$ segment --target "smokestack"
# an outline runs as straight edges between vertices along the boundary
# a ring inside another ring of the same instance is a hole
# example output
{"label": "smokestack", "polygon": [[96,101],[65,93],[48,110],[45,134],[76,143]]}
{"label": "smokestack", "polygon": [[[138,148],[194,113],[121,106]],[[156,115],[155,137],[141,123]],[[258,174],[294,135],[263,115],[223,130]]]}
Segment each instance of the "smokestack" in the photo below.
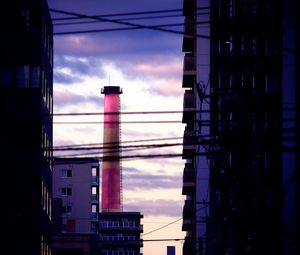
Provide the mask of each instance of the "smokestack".
{"label": "smokestack", "polygon": [[[101,90],[101,94],[104,94],[104,122],[103,145],[102,181],[102,199],[101,208],[102,212],[118,212],[122,211],[121,191],[121,179],[120,148],[119,150],[120,142],[120,96],[118,95],[122,94],[122,89],[118,86],[106,86]],[[114,148],[106,148],[111,146]]]}

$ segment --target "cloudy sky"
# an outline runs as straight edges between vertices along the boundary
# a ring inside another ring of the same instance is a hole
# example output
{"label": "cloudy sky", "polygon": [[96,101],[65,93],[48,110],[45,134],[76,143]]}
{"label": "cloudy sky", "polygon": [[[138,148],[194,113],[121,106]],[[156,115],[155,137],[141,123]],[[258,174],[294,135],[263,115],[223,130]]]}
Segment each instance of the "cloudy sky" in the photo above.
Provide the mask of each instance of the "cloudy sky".
{"label": "cloudy sky", "polygon": [[[181,121],[181,115],[184,91],[181,86],[183,58],[181,50],[183,36],[176,31],[182,31],[183,16],[181,16],[182,0],[153,0],[149,1],[133,0],[48,0],[49,8],[53,9],[52,15],[54,27],[54,113],[83,113],[83,115],[68,116],[54,116],[54,146],[74,146],[86,144],[101,144],[103,137],[103,118],[102,114],[84,115],[84,113],[103,113],[103,96],[100,92],[102,87],[110,85],[119,86],[124,90],[121,96],[121,111],[132,114],[122,114],[122,140],[125,145],[147,145],[171,143],[175,145],[158,148],[147,148],[124,151],[122,155],[178,154],[182,153],[182,146],[175,143],[181,143],[184,127]],[[181,231],[181,221],[184,196],[181,195],[183,163],[181,156],[173,157],[134,158],[123,160],[123,197],[124,211],[140,211],[144,216],[144,240],[156,239],[183,238],[185,233]],[[181,254],[182,242],[144,242],[143,254],[147,255],[158,254],[166,254],[166,245],[176,245],[176,254]],[[100,16],[100,20],[85,19],[85,16]],[[63,155],[71,155],[79,152],[63,151]],[[99,150],[95,155],[102,157]]]}

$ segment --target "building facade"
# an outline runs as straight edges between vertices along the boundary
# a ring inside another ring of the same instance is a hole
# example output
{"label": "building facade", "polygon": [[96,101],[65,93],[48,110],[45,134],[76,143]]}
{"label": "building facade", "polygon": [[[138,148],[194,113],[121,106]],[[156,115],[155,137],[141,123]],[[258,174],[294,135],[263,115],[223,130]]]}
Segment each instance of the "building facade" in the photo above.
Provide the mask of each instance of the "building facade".
{"label": "building facade", "polygon": [[1,115],[0,154],[0,190],[3,195],[0,216],[1,220],[0,227],[3,234],[1,240],[1,248],[5,251],[10,251],[10,254],[46,255],[51,254],[51,234],[52,228],[51,224],[52,170],[52,117],[53,101],[52,97],[53,75],[53,43],[51,18],[48,10],[47,1],[41,0],[25,0],[23,1],[10,1],[1,7],[0,26],[3,34],[0,44],[0,111]]}
{"label": "building facade", "polygon": [[182,195],[186,196],[183,212],[183,219],[182,230],[187,232],[183,246],[183,254],[193,254],[197,250],[199,254],[206,254],[207,246],[207,239],[209,207],[209,162],[206,157],[206,153],[210,146],[209,119],[210,99],[207,95],[210,87],[209,65],[210,61],[209,48],[210,50],[210,39],[209,41],[210,29],[209,23],[210,17],[210,0],[198,1],[191,0],[187,1],[183,1],[184,28],[184,33],[182,45],[182,50],[184,53],[182,87],[185,88],[183,103],[183,111],[182,122],[186,125],[183,138],[183,149],[182,156],[186,161],[183,173],[183,180]]}
{"label": "building facade", "polygon": [[99,172],[99,160],[92,158],[54,158],[53,175],[53,198],[61,198],[61,214],[62,220],[61,233],[98,233],[98,217],[100,201],[99,196],[100,177]]}
{"label": "building facade", "polygon": [[99,235],[100,241],[99,245],[101,255],[140,255],[143,242],[141,238],[141,234],[143,231],[143,226],[140,219],[144,217],[138,212],[101,212],[99,216]]}
{"label": "building facade", "polygon": [[[210,254],[299,254],[299,180],[298,139],[299,113],[297,105],[299,76],[296,71],[299,66],[299,54],[297,46],[297,37],[299,22],[296,14],[299,10],[296,1],[267,0],[257,1],[241,1],[227,0],[217,1],[185,0],[183,7],[186,28],[183,43],[184,58],[183,85],[185,89],[183,121],[187,125],[184,135],[183,156],[187,161],[183,177],[183,194],[188,196],[183,211],[183,228],[187,233],[182,253]],[[187,169],[195,169],[195,182],[188,180]],[[193,58],[194,68],[187,61]],[[209,210],[204,213],[201,208],[205,209],[206,202]],[[206,188],[207,200],[202,189]],[[209,185],[202,184],[208,179]]]}

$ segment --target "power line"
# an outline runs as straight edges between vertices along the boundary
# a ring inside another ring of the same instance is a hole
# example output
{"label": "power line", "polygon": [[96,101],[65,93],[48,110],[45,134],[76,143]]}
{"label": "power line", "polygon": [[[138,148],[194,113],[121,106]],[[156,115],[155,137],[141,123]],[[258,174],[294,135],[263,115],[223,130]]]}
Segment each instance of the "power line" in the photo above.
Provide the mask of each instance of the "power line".
{"label": "power line", "polygon": [[[60,32],[56,32],[52,34],[54,35],[63,35],[76,34],[89,33],[108,32],[118,31],[133,30],[142,29],[138,27],[123,27],[121,28],[113,28],[103,29],[85,30],[72,31]],[[165,27],[183,26],[186,24],[182,23],[176,23],[174,24],[161,24],[159,25],[147,26],[148,30],[149,29],[155,28],[155,30],[159,30]],[[204,24],[208,24],[211,22],[207,21],[202,21],[204,22],[196,22],[193,24],[197,24],[199,25]],[[167,31],[170,32],[172,31],[181,34],[186,34],[183,32],[176,31],[172,30]],[[202,36],[198,35],[200,36],[198,37],[204,37]]]}
{"label": "power line", "polygon": [[[65,239],[53,240],[52,239],[52,243],[91,243],[95,241],[91,240],[76,240],[72,239],[72,236],[67,236],[61,235],[63,236],[58,236],[56,237],[62,238],[66,237],[69,239],[63,240]],[[162,239],[143,239],[140,241],[145,242],[155,242],[172,241],[183,241],[186,239],[180,238],[164,238]],[[109,241],[109,243],[118,244],[123,244],[122,242],[118,241]],[[45,240],[40,242],[46,242],[50,242],[47,240]],[[105,243],[105,241],[103,240],[101,240],[101,243]],[[73,237],[76,238],[76,237],[77,236]]]}
{"label": "power line", "polygon": [[176,120],[172,120],[166,121],[168,120],[162,120],[160,121],[88,121],[74,122],[68,121],[70,122],[59,121],[61,122],[53,122],[53,124],[159,124],[163,123],[167,124],[178,123],[182,123],[182,121]]}
{"label": "power line", "polygon": [[[162,28],[155,26],[142,25],[137,23],[133,23],[126,21],[114,20],[102,17],[96,16],[85,15],[73,12],[66,11],[54,9],[49,9],[50,12],[52,12],[70,15],[75,16],[80,18],[84,18],[97,20],[106,22],[115,23],[120,25],[124,25],[140,29],[148,29],[158,31],[167,32],[177,34],[185,34],[184,32],[178,31]],[[61,35],[65,34],[76,33],[76,31],[72,32],[64,32],[54,33],[54,35]],[[195,36],[201,38],[210,39],[210,36],[193,34]],[[85,31],[81,31],[82,34]],[[92,31],[86,31],[87,33]],[[109,28],[108,30],[105,31],[109,31]]]}
{"label": "power line", "polygon": [[153,233],[169,226],[181,220],[182,220],[182,216],[181,218],[177,219],[176,220],[165,225],[161,227],[160,227],[148,232],[141,235],[142,237],[149,234]]}
{"label": "power line", "polygon": [[106,112],[108,113],[100,112],[90,112],[72,113],[53,113],[52,116],[73,116],[92,115],[113,115],[118,114],[123,115],[140,114],[144,115],[145,114],[171,114],[187,112],[197,113],[204,112],[210,112],[207,110],[200,111],[198,110],[176,110],[172,111],[141,111],[123,112],[125,111],[117,112]]}
{"label": "power line", "polygon": [[[142,20],[157,19],[174,18],[178,17],[182,17],[182,14],[176,14],[174,15],[167,15],[153,16],[141,17],[137,17],[118,19],[116,19],[120,21],[137,20]],[[104,22],[102,21],[77,21],[73,22],[64,22],[52,24],[55,26],[72,25],[90,24],[96,24],[94,23]],[[207,12],[205,13],[197,13],[197,16],[210,14]],[[72,19],[74,18],[69,18]],[[189,24],[191,24],[190,22]]]}
{"label": "power line", "polygon": [[111,145],[129,143],[143,142],[154,141],[174,140],[182,139],[182,137],[165,137],[161,138],[146,139],[132,140],[127,140],[119,142],[115,142],[97,143],[82,144],[68,145],[62,145],[52,147],[54,148],[61,148],[75,146],[79,146],[77,147],[84,146],[88,146],[105,145]]}
{"label": "power line", "polygon": [[[104,161],[108,161],[121,160],[125,161],[142,159],[161,158],[170,158],[181,157],[184,155],[181,153],[168,153],[164,154],[144,154],[146,155],[139,154],[131,155],[113,156],[93,157],[95,160]],[[195,156],[205,156],[223,154],[220,152],[214,151],[211,151],[207,152],[198,152],[192,154]],[[61,156],[55,156],[55,158],[60,159],[68,159],[69,156],[59,155]],[[91,158],[89,157],[81,157],[79,156],[75,158],[82,159]],[[63,164],[58,162],[57,164]]]}
{"label": "power line", "polygon": [[[183,219],[182,217],[178,219],[177,219],[174,221],[167,224],[163,226],[153,230],[141,235],[142,237],[144,236],[160,230],[169,226]],[[207,207],[209,206],[207,205],[204,206],[199,208],[195,211],[195,213],[206,208]]]}
{"label": "power line", "polygon": [[[92,17],[103,17],[101,18],[107,17],[126,16],[142,15],[147,14],[167,13],[174,12],[182,12],[182,9],[167,9],[165,10],[154,10],[150,11],[132,12],[120,13],[106,14],[96,15],[92,15]],[[63,18],[52,18],[52,21],[68,20],[81,19],[83,18],[81,17],[65,17]],[[197,10],[209,10],[210,8],[210,6],[206,6],[208,7],[199,7],[195,9]],[[51,12],[51,9],[50,10]]]}
{"label": "power line", "polygon": [[[176,12],[180,12],[183,10],[181,9],[169,9],[167,10],[161,10],[149,11],[135,12],[117,13],[110,14],[94,15],[92,17],[102,18],[106,17],[123,16],[128,16],[139,15],[150,14],[165,13]],[[66,17],[64,18],[53,18],[52,21],[68,20],[81,19],[83,18],[81,17]],[[51,9],[50,10],[51,12]]]}
{"label": "power line", "polygon": [[[120,19],[116,19],[120,21],[137,20],[154,19],[170,18],[177,17],[181,17],[183,16],[179,14],[177,15],[169,15],[159,16],[141,17],[132,18]],[[92,24],[101,22],[103,21],[79,21],[77,22],[68,22],[52,24],[55,26],[70,25],[71,25]]]}
{"label": "power line", "polygon": [[161,144],[147,144],[129,145],[119,145],[109,146],[91,147],[75,147],[69,146],[71,147],[57,148],[53,148],[53,151],[57,151],[76,150],[86,150],[105,149],[118,149],[137,148],[152,148],[165,147],[182,145],[182,143],[165,143]]}

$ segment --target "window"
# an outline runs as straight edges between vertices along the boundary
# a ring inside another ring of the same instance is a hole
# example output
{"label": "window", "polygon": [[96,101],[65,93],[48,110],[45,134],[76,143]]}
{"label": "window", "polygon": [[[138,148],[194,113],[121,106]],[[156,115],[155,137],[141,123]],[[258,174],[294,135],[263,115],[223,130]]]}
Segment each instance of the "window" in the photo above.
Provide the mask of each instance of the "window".
{"label": "window", "polygon": [[99,170],[95,167],[93,167],[91,168],[92,174],[92,176],[98,176],[97,172],[99,172],[96,170]]}
{"label": "window", "polygon": [[71,196],[72,194],[72,188],[68,187],[69,188],[61,188],[61,195],[67,196]]}
{"label": "window", "polygon": [[60,174],[61,172],[61,177],[68,178],[68,177],[72,177],[72,170],[70,169],[61,169]]}
{"label": "window", "polygon": [[91,189],[93,195],[94,195],[98,194],[97,189],[97,187],[92,187],[92,191]]}
{"label": "window", "polygon": [[39,88],[40,84],[40,68],[37,66],[32,66],[29,71],[30,73],[30,77],[29,84],[30,82],[30,87],[35,88]]}
{"label": "window", "polygon": [[64,214],[68,214],[72,213],[72,206],[68,205],[66,206],[62,206],[62,213]]}
{"label": "window", "polygon": [[0,86],[5,87],[12,86],[13,80],[13,74],[12,69],[8,68],[1,68],[0,71]]}
{"label": "window", "polygon": [[16,68],[16,86],[21,88],[25,88],[29,87],[29,66],[20,66]]}
{"label": "window", "polygon": [[27,9],[22,9],[23,26],[25,32],[29,32],[30,28],[30,10],[26,8]]}

